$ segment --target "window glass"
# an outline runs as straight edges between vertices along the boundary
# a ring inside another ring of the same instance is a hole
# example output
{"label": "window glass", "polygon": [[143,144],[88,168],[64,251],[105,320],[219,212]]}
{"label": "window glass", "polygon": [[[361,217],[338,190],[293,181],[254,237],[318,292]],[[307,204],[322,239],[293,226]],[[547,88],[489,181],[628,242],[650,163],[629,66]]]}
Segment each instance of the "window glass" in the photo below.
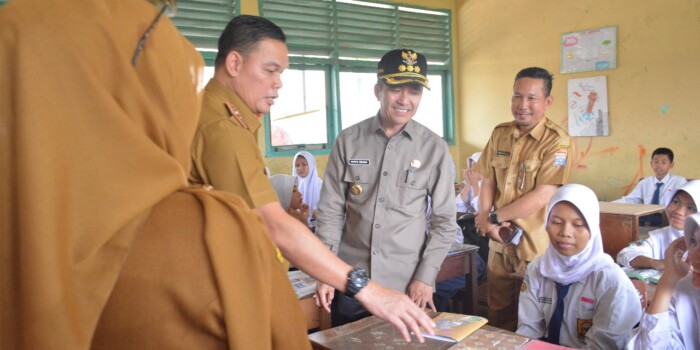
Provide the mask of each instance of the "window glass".
{"label": "window glass", "polygon": [[321,70],[302,70],[288,69],[282,75],[283,86],[270,112],[270,142],[273,147],[289,145],[318,144],[323,144],[327,143],[326,120],[326,72]]}

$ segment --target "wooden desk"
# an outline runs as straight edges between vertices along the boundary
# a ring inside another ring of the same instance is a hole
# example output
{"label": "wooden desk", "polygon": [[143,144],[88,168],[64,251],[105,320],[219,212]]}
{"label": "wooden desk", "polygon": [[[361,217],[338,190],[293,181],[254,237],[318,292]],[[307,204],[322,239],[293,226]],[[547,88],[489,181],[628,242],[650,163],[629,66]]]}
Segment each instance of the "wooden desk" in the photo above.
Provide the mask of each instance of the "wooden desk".
{"label": "wooden desk", "polygon": [[478,276],[476,258],[478,251],[478,246],[472,245],[454,243],[447,256],[441,265],[440,270],[436,278],[436,283],[462,275],[465,275],[466,283],[466,291],[463,302],[464,307],[461,313],[469,315],[474,315],[477,309],[478,295],[477,296]]}
{"label": "wooden desk", "polygon": [[[406,343],[399,332],[391,324],[374,316],[372,316],[355,322],[309,335],[309,339],[314,349],[319,350],[390,349],[448,349],[452,350],[459,349],[494,349],[513,350],[518,349],[527,343],[530,339],[508,331],[485,325],[460,342],[453,343],[427,338],[425,343],[418,343],[415,339],[410,343]],[[439,314],[430,312],[431,318]]]}
{"label": "wooden desk", "polygon": [[619,251],[630,243],[639,240],[639,217],[656,213],[663,213],[665,208],[659,205],[628,204],[624,203],[600,202],[600,225],[604,251],[610,255],[615,259]]}

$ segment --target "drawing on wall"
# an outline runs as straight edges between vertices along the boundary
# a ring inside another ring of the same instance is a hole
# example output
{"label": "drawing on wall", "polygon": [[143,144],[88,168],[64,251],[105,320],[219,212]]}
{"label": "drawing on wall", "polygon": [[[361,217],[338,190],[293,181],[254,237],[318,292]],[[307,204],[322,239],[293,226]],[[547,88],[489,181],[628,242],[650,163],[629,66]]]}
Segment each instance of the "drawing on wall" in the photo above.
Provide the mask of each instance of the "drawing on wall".
{"label": "drawing on wall", "polygon": [[616,68],[616,26],[607,27],[583,31],[562,34],[561,39],[561,73],[569,73],[612,69]]}
{"label": "drawing on wall", "polygon": [[568,131],[571,136],[608,136],[609,131],[608,124],[608,107],[606,81],[606,76],[598,76],[596,77],[573,79],[568,80]]}

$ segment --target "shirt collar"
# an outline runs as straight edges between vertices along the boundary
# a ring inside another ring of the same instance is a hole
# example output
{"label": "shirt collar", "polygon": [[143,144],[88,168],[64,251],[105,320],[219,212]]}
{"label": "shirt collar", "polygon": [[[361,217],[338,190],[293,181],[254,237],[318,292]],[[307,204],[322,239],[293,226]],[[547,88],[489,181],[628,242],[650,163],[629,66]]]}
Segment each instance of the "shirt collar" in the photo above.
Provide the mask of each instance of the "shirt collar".
{"label": "shirt collar", "polygon": [[[543,136],[545,131],[545,124],[548,119],[545,117],[543,117],[538,124],[534,126],[532,130],[531,130],[525,135],[529,135],[535,139],[539,141]],[[514,127],[513,136],[518,139],[521,135],[517,125],[514,121],[513,123]]]}
{"label": "shirt collar", "polygon": [[653,177],[654,181],[654,185],[655,184],[660,182],[665,184],[668,183],[668,182],[670,178],[670,171],[663,179],[659,180],[657,179],[655,175]]}
{"label": "shirt collar", "polygon": [[[402,129],[400,133],[405,134],[408,138],[412,140],[415,133],[415,121],[412,119],[407,122],[407,123]],[[380,116],[379,111],[372,120],[371,129],[375,132],[380,132],[383,134],[385,134],[380,122]]]}
{"label": "shirt collar", "polygon": [[[237,94],[229,89],[220,82],[212,78],[207,84],[205,88],[206,91],[215,95],[224,101],[229,102],[236,108],[251,132],[255,134],[261,126],[260,120]],[[223,105],[222,108],[226,108]]]}

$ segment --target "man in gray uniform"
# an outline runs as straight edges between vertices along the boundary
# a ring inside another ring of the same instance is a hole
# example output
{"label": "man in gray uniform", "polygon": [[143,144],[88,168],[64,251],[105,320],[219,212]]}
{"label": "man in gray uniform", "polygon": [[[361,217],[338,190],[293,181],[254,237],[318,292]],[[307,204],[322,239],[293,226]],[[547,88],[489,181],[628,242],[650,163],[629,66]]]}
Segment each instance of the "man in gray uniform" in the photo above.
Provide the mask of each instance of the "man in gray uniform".
{"label": "man in gray uniform", "polygon": [[[378,114],[346,129],[339,135],[329,157],[318,207],[317,234],[324,244],[349,264],[363,270],[374,280],[385,286],[405,293],[421,308],[428,306],[435,310],[432,299],[435,279],[457,231],[451,158],[444,140],[424,126],[412,120],[420,103],[424,87],[429,88],[425,56],[408,49],[391,50],[384,55],[378,65],[375,95],[381,104]],[[317,293],[320,304],[331,312],[333,327],[370,316],[355,300],[324,285],[320,285]],[[425,234],[428,196],[431,197],[430,235]]]}

